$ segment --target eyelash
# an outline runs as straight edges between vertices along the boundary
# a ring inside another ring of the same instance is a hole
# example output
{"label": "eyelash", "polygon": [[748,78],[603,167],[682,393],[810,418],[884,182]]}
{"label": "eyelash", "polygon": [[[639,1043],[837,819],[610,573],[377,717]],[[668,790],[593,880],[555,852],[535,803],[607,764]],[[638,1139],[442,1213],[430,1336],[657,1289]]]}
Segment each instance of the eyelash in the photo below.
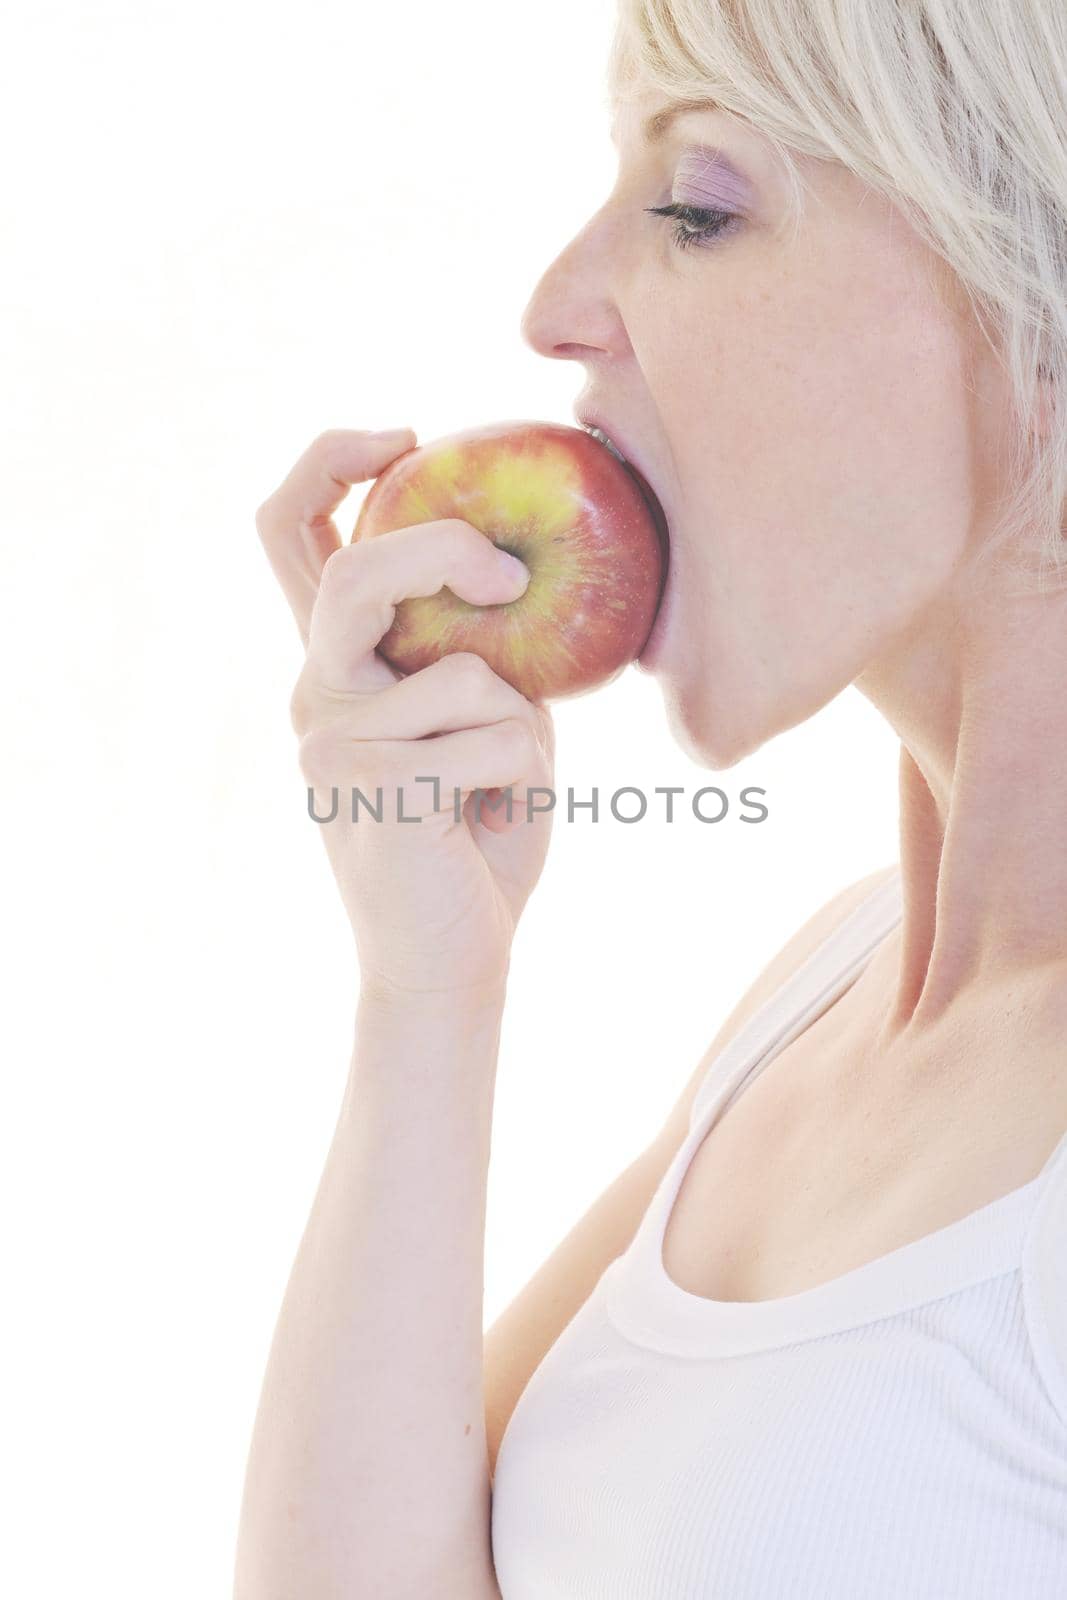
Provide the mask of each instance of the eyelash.
{"label": "eyelash", "polygon": [[674,241],[678,249],[685,249],[696,243],[704,243],[724,233],[730,224],[738,220],[736,215],[719,210],[696,207],[678,202],[673,202],[666,206],[645,208],[649,213],[658,216],[676,219],[676,225],[672,230]]}

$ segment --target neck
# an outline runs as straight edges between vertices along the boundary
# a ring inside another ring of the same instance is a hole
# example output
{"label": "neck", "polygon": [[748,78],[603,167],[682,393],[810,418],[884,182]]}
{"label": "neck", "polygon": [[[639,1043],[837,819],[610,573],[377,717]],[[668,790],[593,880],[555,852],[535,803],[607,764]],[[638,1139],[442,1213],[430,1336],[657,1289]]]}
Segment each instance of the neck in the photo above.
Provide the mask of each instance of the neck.
{"label": "neck", "polygon": [[885,656],[857,680],[857,686],[882,711],[900,737],[900,857],[903,899],[898,984],[886,1028],[887,1039],[908,1031],[914,1038],[952,1007],[1007,991],[1040,995],[1057,1022],[1067,1014],[1067,593],[1012,597],[988,592],[985,598],[940,602]]}

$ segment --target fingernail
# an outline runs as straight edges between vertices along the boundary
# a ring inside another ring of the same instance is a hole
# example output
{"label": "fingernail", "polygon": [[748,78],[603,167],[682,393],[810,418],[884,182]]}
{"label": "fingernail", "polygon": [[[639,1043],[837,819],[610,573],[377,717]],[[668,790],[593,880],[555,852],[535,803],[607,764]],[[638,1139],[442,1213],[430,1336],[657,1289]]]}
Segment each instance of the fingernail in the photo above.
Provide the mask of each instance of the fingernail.
{"label": "fingernail", "polygon": [[507,552],[500,551],[501,565],[503,570],[510,576],[514,576],[517,582],[520,576],[524,582],[528,582],[530,575],[529,570],[525,564],[519,559]]}
{"label": "fingernail", "polygon": [[384,429],[370,431],[368,436],[375,439],[390,439],[410,434],[414,434],[415,430],[409,427],[404,427],[400,428]]}

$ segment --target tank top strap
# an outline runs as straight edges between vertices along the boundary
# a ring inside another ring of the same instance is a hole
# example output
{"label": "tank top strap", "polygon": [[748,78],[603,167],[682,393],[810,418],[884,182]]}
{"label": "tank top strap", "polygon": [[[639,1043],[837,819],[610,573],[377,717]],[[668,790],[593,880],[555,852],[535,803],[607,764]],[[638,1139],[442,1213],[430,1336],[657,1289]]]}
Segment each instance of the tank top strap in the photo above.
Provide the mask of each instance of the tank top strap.
{"label": "tank top strap", "polygon": [[785,982],[749,1017],[739,1031],[711,1061],[692,1104],[689,1125],[692,1130],[711,1098],[729,1090],[720,1115],[771,1060],[844,992],[867,964],[879,944],[899,921],[902,914],[902,893],[899,867],[881,882],[815,947]]}

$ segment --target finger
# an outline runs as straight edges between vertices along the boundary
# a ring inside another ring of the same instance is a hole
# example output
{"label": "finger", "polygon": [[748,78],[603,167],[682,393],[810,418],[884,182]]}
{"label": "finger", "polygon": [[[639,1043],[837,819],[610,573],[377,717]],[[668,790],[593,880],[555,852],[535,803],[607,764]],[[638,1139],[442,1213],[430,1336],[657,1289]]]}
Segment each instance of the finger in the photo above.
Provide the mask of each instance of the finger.
{"label": "finger", "polygon": [[445,732],[489,724],[511,716],[525,716],[540,734],[542,725],[540,709],[494,671],[479,655],[456,651],[376,692],[337,695],[321,688],[310,669],[300,673],[291,706],[294,729],[301,735],[322,720],[335,720],[341,733],[358,740],[422,739]]}
{"label": "finger", "polygon": [[[472,794],[465,803],[464,814],[472,828],[479,823],[492,834],[504,834],[527,820],[527,784],[514,784],[505,789],[492,787],[480,798]],[[510,809],[507,802],[510,795],[511,800]]]}
{"label": "finger", "polygon": [[[495,787],[487,791],[485,805],[476,807],[474,794],[469,799],[465,813],[472,827],[479,821],[490,833],[501,834],[509,832],[521,822],[530,822],[535,813],[530,812],[528,805],[529,778],[505,790]],[[545,775],[551,776],[554,768],[555,742],[554,723],[548,705],[540,702],[529,702],[534,712],[534,722],[544,759]],[[544,809],[544,794],[538,796],[537,806],[539,811]],[[513,797],[510,811],[507,804],[508,793]]]}
{"label": "finger", "polygon": [[413,447],[417,436],[411,428],[378,433],[353,430],[329,430],[318,437],[301,456],[281,484],[258,509],[255,523],[273,570],[285,594],[306,648],[311,615],[325,562],[342,544],[333,516],[353,484],[378,476],[392,460]]}
{"label": "finger", "polygon": [[476,605],[505,604],[519,597],[530,579],[527,569],[498,549],[490,537],[461,519],[449,518],[411,525],[341,547],[326,561],[311,616],[307,649],[309,669],[327,690],[341,692],[380,687],[380,661],[374,649],[392,624],[397,604],[405,598],[431,596],[446,585],[460,598]]}
{"label": "finger", "polygon": [[[534,728],[528,719],[514,717],[483,727],[457,731],[414,745],[409,740],[355,741],[342,734],[337,723],[316,727],[300,742],[299,759],[304,778],[317,791],[358,788],[372,806],[377,802],[377,789],[382,789],[382,821],[400,821],[399,808],[407,818],[462,811],[462,799],[476,789],[486,791],[539,783],[545,771],[544,755]],[[338,815],[349,814],[342,805]]]}

